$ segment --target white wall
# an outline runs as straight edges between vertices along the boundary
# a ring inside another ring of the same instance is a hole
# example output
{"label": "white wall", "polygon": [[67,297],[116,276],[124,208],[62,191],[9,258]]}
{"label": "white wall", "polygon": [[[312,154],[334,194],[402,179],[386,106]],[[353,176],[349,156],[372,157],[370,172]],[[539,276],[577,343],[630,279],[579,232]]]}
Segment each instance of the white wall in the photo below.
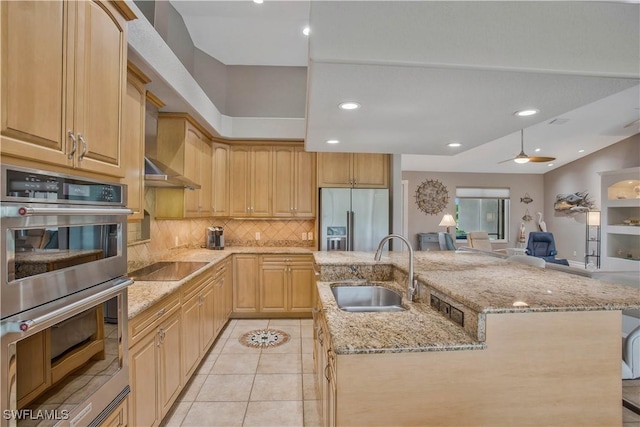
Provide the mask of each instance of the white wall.
{"label": "white wall", "polygon": [[[444,227],[438,227],[444,213],[455,213],[455,195],[456,187],[494,187],[509,188],[511,196],[511,212],[509,234],[509,243],[501,245],[493,245],[497,248],[504,247],[514,247],[517,241],[519,228],[522,221],[522,217],[527,209],[534,218],[531,222],[525,222],[526,232],[537,231],[537,218],[535,213],[544,209],[543,188],[543,176],[534,174],[496,174],[462,173],[418,172],[402,171],[402,179],[409,180],[409,236],[417,246],[416,233],[444,231]],[[447,188],[449,195],[449,199],[447,207],[444,211],[436,215],[428,215],[418,209],[416,204],[414,195],[419,184],[428,179],[435,179],[443,183]],[[520,202],[520,198],[524,196],[526,192],[534,201],[528,205]]]}
{"label": "white wall", "polygon": [[584,261],[585,238],[586,229],[585,214],[567,216],[562,213],[556,213],[553,208],[556,195],[583,191],[587,191],[595,203],[597,211],[601,209],[601,178],[598,172],[617,170],[633,167],[640,166],[640,133],[590,155],[544,174],[545,218],[549,231],[553,231],[557,249],[561,257],[582,262]]}

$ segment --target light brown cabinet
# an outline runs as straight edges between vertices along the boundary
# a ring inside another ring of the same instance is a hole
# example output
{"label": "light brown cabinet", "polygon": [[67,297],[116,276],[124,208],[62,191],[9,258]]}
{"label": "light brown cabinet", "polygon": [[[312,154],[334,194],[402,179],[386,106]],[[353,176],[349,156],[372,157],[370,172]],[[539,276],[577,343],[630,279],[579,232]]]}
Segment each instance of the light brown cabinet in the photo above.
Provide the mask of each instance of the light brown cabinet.
{"label": "light brown cabinet", "polygon": [[273,181],[272,185],[273,203],[273,217],[315,218],[316,191],[315,180],[315,153],[305,152],[303,147],[282,147],[276,146],[273,150]]}
{"label": "light brown cabinet", "polygon": [[230,260],[226,260],[218,266],[217,265],[214,275],[214,281],[213,285],[214,289],[214,331],[216,337],[223,328],[229,318],[232,311],[232,264]]}
{"label": "light brown cabinet", "polygon": [[249,146],[240,145],[231,147],[229,164],[230,168],[230,215],[238,217],[271,217],[271,171],[272,163],[271,159],[272,151],[270,146]]}
{"label": "light brown cabinet", "polygon": [[233,256],[233,313],[257,313],[259,309],[259,256],[251,254],[237,254]]}
{"label": "light brown cabinet", "polygon": [[215,336],[215,317],[214,312],[215,306],[213,273],[210,268],[182,286],[182,304],[183,368],[182,368],[184,383],[188,381],[214,340]]}
{"label": "light brown cabinet", "polygon": [[99,425],[99,427],[124,427],[128,425],[128,397],[125,397],[116,407]]}
{"label": "light brown cabinet", "polygon": [[153,426],[158,425],[174,403],[183,385],[181,371],[182,359],[180,294],[175,293],[149,308],[139,315],[130,320],[129,325],[130,348],[129,353],[130,377],[131,392],[130,397],[129,425],[136,426]]}
{"label": "light brown cabinet", "polygon": [[329,333],[326,321],[321,307],[320,306],[313,310],[314,326],[314,353],[317,394],[319,398],[323,427],[332,427],[336,425],[337,380],[336,361],[335,352],[333,351],[331,337]]}
{"label": "light brown cabinet", "polygon": [[192,181],[200,185],[202,189],[160,188],[156,189],[156,217],[162,219],[178,219],[190,217],[209,217],[211,213],[212,149],[209,134],[202,128],[188,115],[167,113],[158,115],[158,125],[157,150],[155,154],[158,160]]}
{"label": "light brown cabinet", "polygon": [[365,188],[388,188],[389,184],[389,155],[383,154],[359,153],[318,153],[318,187],[342,187]]}
{"label": "light brown cabinet", "polygon": [[284,312],[288,313],[297,312],[310,312],[314,305],[314,287],[312,258],[305,255],[262,255],[261,260],[260,299],[260,312]]}
{"label": "light brown cabinet", "polygon": [[146,91],[145,86],[150,80],[133,64],[129,63],[126,94],[123,105],[122,138],[124,142],[122,149],[122,156],[125,175],[123,182],[127,185],[127,207],[134,211],[127,220],[141,220],[144,216],[144,150],[146,98]]}
{"label": "light brown cabinet", "polygon": [[212,145],[212,193],[211,216],[216,217],[229,217],[229,145],[214,142]]}
{"label": "light brown cabinet", "polygon": [[116,177],[124,177],[125,171],[122,162],[121,125],[126,84],[127,50],[126,21],[135,18],[128,7],[120,2],[92,1],[48,1],[44,2],[1,2],[2,36],[1,68],[2,102],[3,109],[1,130],[2,154],[9,156]]}

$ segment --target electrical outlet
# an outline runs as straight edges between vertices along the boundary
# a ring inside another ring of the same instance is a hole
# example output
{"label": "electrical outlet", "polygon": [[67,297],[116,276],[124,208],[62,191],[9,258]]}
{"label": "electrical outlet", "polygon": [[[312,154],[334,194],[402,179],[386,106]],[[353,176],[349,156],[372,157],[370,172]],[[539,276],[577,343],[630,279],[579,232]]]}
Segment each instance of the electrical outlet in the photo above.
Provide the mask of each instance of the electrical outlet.
{"label": "electrical outlet", "polygon": [[577,251],[573,251],[573,255],[574,257],[577,256]]}
{"label": "electrical outlet", "polygon": [[260,240],[261,238],[261,234],[260,232],[256,232],[255,235],[255,240]]}
{"label": "electrical outlet", "polygon": [[313,240],[313,232],[308,232],[307,235],[308,240]]}
{"label": "electrical outlet", "polygon": [[301,239],[303,240],[307,240],[307,233],[303,232],[301,235]]}
{"label": "electrical outlet", "polygon": [[177,246],[175,247],[179,246],[179,238],[180,237],[176,236],[174,238],[174,246]]}

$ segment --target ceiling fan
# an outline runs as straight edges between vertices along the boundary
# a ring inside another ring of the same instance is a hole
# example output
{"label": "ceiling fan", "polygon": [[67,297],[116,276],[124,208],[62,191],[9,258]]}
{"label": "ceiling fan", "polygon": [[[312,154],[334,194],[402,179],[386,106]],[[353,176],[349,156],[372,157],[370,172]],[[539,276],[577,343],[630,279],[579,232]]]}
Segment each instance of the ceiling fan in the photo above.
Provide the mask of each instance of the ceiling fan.
{"label": "ceiling fan", "polygon": [[499,162],[499,164],[513,160],[515,162],[521,164],[531,162],[547,162],[555,160],[555,157],[546,157],[530,156],[525,154],[523,146],[523,128],[521,131],[521,151],[516,157]]}

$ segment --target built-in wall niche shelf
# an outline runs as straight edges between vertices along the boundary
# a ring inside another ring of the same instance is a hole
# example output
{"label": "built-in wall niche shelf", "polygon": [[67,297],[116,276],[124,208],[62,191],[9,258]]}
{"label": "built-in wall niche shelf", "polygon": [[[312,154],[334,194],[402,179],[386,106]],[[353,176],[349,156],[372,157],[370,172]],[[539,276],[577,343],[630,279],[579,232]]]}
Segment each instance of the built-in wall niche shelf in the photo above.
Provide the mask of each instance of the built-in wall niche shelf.
{"label": "built-in wall niche shelf", "polygon": [[619,171],[601,172],[602,206],[602,228],[601,232],[602,248],[602,255],[601,263],[602,269],[614,271],[629,271],[640,272],[640,166]]}

